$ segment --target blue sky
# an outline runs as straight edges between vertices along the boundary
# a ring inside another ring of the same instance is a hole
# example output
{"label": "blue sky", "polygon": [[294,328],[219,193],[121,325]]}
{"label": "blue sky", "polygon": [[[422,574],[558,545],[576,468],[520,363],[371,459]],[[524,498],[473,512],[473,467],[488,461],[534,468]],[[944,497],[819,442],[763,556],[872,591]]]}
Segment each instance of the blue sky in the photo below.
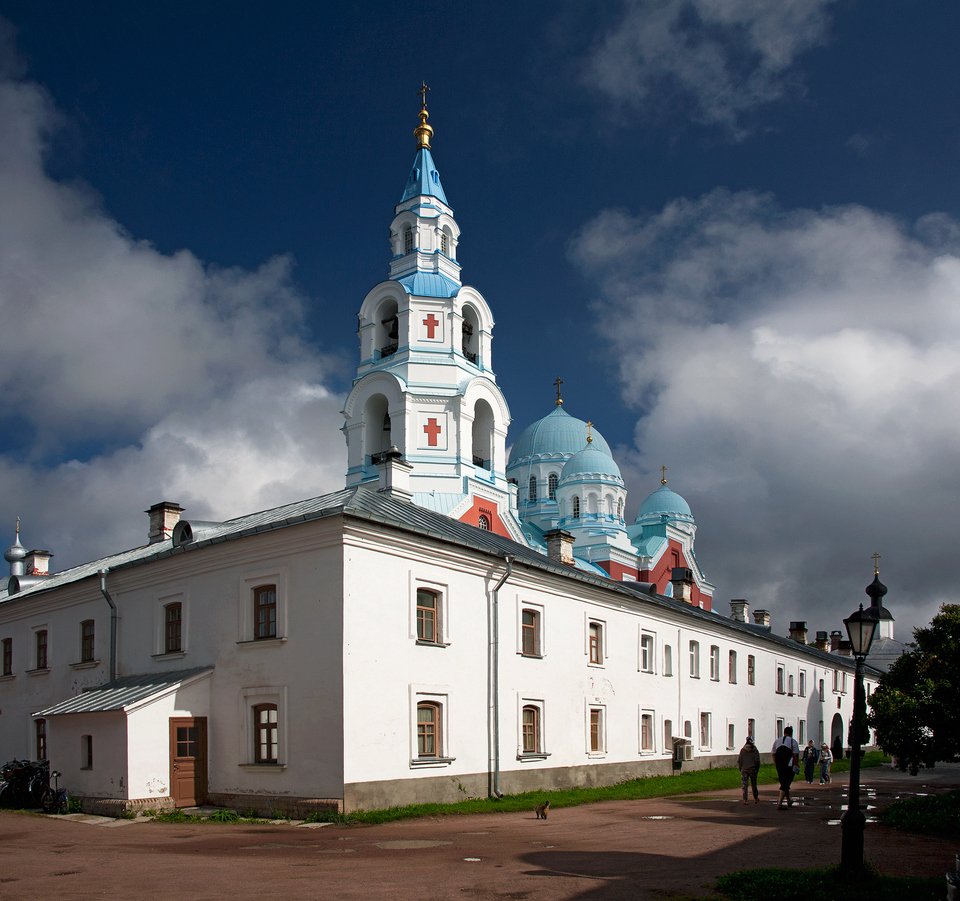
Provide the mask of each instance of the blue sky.
{"label": "blue sky", "polygon": [[248,4],[0,2],[0,188],[0,293],[6,353],[0,367],[0,524],[23,516],[25,544],[53,549],[57,569],[144,541],[149,504],[176,499],[197,519],[221,519],[340,487],[345,466],[339,407],[356,364],[355,316],[365,292],[387,274],[386,232],[413,156],[419,83],[428,82],[435,159],[461,228],[462,277],[484,294],[495,314],[494,365],[518,429],[549,411],[557,373],[571,414],[593,420],[617,452],[635,510],[664,465],[697,516],[699,561],[717,585],[717,609],[736,596],[772,610],[778,633],[796,618],[829,631],[862,600],[876,550],[901,639],[956,594],[951,580],[960,491],[960,217],[957,4],[946,2],[667,0],[628,3],[342,4]]}

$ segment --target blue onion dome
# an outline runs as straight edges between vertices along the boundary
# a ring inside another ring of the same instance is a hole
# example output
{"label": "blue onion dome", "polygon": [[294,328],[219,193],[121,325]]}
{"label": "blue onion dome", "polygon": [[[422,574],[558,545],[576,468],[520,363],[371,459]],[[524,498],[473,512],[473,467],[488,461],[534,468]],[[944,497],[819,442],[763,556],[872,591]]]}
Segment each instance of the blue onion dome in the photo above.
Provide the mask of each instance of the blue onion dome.
{"label": "blue onion dome", "polygon": [[677,493],[670,488],[663,482],[659,488],[653,492],[642,502],[635,523],[644,524],[667,521],[695,522],[691,510],[687,502]]}
{"label": "blue onion dome", "polygon": [[609,452],[597,447],[596,440],[596,433],[593,433],[594,442],[589,443],[570,458],[563,467],[560,474],[560,484],[575,478],[592,477],[612,477],[623,483],[620,469]]}
{"label": "blue onion dome", "polygon": [[[536,457],[569,457],[584,449],[584,439],[588,432],[587,423],[566,413],[561,405],[557,405],[548,415],[536,421],[524,430],[513,445],[507,470]],[[610,448],[601,434],[594,429],[592,433],[594,447],[610,455]]]}

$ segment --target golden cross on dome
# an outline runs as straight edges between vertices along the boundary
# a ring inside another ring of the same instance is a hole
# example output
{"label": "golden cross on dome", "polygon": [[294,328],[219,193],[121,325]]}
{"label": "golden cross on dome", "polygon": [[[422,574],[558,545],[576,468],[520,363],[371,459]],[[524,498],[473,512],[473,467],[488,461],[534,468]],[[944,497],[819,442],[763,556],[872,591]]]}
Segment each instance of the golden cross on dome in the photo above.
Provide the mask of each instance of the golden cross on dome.
{"label": "golden cross on dome", "polygon": [[874,562],[874,572],[875,576],[879,576],[879,559],[881,559],[881,555],[875,551],[874,554],[871,555]]}
{"label": "golden cross on dome", "polygon": [[556,397],[555,406],[563,406],[563,400],[561,394],[561,385],[563,384],[563,380],[558,376],[553,383],[556,387]]}
{"label": "golden cross on dome", "polygon": [[587,424],[587,443],[591,444],[593,439],[592,436],[592,425],[593,425],[591,421],[587,421],[586,426]]}
{"label": "golden cross on dome", "polygon": [[414,135],[418,143],[418,148],[430,149],[430,140],[433,134],[433,128],[427,122],[429,115],[426,104],[426,96],[429,89],[425,82],[422,82],[418,92],[421,96],[421,109],[418,115],[421,123],[414,129]]}
{"label": "golden cross on dome", "polygon": [[667,478],[666,476],[667,468],[664,464],[661,467],[661,485],[667,485]]}
{"label": "golden cross on dome", "polygon": [[426,96],[430,89],[426,83],[422,81],[420,88],[419,87],[418,92],[421,96],[422,105],[422,109],[426,109]]}

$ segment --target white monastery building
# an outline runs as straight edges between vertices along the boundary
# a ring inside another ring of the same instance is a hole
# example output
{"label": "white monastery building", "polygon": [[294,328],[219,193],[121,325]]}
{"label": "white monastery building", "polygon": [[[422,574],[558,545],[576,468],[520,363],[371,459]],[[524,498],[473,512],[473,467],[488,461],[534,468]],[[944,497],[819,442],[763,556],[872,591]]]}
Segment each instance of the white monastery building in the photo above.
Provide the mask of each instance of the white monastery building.
{"label": "white monastery building", "polygon": [[[426,104],[419,113],[416,157],[391,221],[389,274],[359,304],[359,367],[343,411],[348,464],[344,490],[224,522],[190,521],[176,502],[150,507],[148,544],[61,572],[49,572],[50,552],[23,548],[19,532],[5,555],[11,575],[0,601],[0,758],[47,758],[87,809],[105,811],[215,803],[263,812],[366,808],[616,781],[692,768],[730,766],[748,734],[766,751],[787,724],[800,742],[846,740],[853,704],[853,659],[837,631],[808,643],[805,623],[791,623],[789,638],[773,634],[768,613],[733,599],[729,617],[714,610],[714,590],[694,552],[696,524],[688,503],[662,479],[631,524],[624,520],[626,487],[602,434],[564,410],[558,378],[555,407],[516,436],[508,459],[510,412],[492,368],[493,314],[481,292],[460,282],[459,230],[432,156]],[[881,606],[881,637],[893,641],[892,616]]]}

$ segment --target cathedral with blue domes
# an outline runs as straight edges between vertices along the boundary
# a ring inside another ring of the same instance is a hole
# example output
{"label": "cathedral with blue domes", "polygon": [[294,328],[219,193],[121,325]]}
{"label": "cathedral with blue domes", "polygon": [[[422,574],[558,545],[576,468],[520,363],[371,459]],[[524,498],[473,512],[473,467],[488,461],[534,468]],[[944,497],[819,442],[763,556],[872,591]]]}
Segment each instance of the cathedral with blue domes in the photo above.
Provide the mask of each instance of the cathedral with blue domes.
{"label": "cathedral with blue domes", "polygon": [[344,410],[348,457],[347,486],[383,482],[384,487],[405,493],[417,504],[548,553],[551,539],[564,548],[572,566],[617,580],[645,583],[650,590],[710,610],[714,589],[701,570],[694,553],[695,521],[685,500],[668,486],[664,469],[660,487],[642,502],[636,522],[625,521],[626,486],[608,443],[593,425],[570,415],[564,410],[558,377],[555,409],[520,432],[511,449],[508,444],[509,408],[495,378],[492,361],[493,314],[481,293],[461,282],[457,255],[460,233],[431,152],[432,129],[424,93],[415,135],[416,155],[391,225],[389,278],[368,292],[359,312],[360,365]]}

